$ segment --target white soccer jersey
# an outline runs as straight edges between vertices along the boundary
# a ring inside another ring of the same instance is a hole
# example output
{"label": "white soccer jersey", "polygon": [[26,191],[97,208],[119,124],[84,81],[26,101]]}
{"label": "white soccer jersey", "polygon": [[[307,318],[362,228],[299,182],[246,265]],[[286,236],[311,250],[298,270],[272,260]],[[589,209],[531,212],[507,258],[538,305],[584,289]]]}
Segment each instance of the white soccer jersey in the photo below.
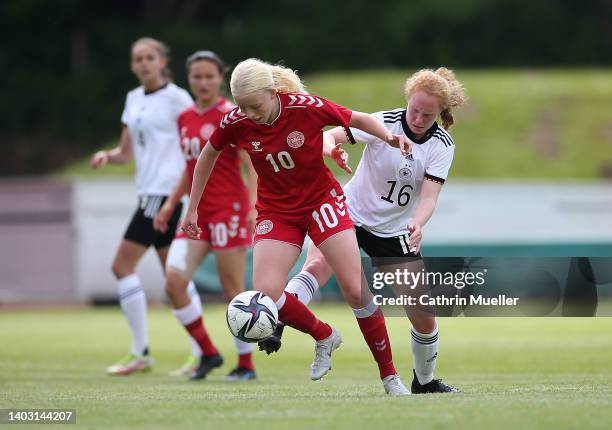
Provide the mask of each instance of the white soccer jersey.
{"label": "white soccer jersey", "polygon": [[425,177],[439,183],[444,183],[453,159],[454,143],[449,134],[435,123],[421,139],[417,139],[406,124],[406,108],[374,113],[375,117],[384,123],[390,132],[397,135],[405,134],[414,143],[411,156],[404,157],[399,148],[395,148],[376,137],[354,128],[350,129],[356,141],[366,143],[361,159],[353,177],[344,187],[350,214],[355,225],[363,228],[380,237],[390,237],[406,234],[408,225],[418,204],[421,187]]}
{"label": "white soccer jersey", "polygon": [[121,119],[122,123],[127,126],[131,140],[134,154],[136,170],[135,180],[138,195],[169,195],[179,180],[184,168],[184,160],[180,147],[180,139],[177,121],[179,114],[194,103],[188,92],[172,83],[168,83],[162,88],[147,94],[142,86],[130,91],[127,95],[125,106]]}

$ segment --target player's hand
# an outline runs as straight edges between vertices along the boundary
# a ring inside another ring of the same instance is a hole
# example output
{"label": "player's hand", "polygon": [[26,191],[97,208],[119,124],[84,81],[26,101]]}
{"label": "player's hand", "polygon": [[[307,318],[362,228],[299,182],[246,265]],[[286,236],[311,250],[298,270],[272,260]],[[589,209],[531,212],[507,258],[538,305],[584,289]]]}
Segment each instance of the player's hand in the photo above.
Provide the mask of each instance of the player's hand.
{"label": "player's hand", "polygon": [[386,140],[391,146],[398,147],[404,156],[406,156],[412,153],[413,142],[409,140],[406,136],[402,135],[397,135],[389,134],[386,139]]}
{"label": "player's hand", "polygon": [[251,207],[248,212],[246,219],[246,225],[249,236],[253,235],[256,222],[257,215],[257,211],[255,207]]}
{"label": "player's hand", "polygon": [[181,224],[181,228],[184,233],[190,238],[195,240],[200,238],[200,235],[202,231],[198,226],[197,222],[198,220],[197,209],[192,211],[187,211],[186,215]]}
{"label": "player's hand", "polygon": [[416,223],[412,222],[408,225],[409,237],[409,244],[408,242],[410,252],[417,254],[420,250],[422,235],[421,226]]}
{"label": "player's hand", "polygon": [[92,157],[90,161],[90,163],[91,167],[95,169],[99,167],[101,167],[107,164],[108,162],[108,152],[103,150],[95,153]]}
{"label": "player's hand", "polygon": [[348,153],[341,147],[343,143],[337,143],[331,153],[332,157],[338,166],[348,173],[352,175],[352,170],[348,163]]}
{"label": "player's hand", "polygon": [[168,229],[168,223],[176,207],[167,200],[166,201],[155,216],[153,220],[153,225],[154,229],[163,233],[166,233]]}

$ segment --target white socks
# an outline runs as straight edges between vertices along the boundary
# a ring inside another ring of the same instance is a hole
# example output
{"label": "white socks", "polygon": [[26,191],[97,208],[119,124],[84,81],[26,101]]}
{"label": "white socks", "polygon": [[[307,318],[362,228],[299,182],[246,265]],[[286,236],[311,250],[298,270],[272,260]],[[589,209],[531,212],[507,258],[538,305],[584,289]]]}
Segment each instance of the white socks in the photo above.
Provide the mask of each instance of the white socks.
{"label": "white socks", "polygon": [[182,308],[178,309],[173,309],[173,313],[179,322],[184,326],[186,326],[192,323],[201,317],[201,312],[196,305],[192,299],[192,302]]}
{"label": "white socks", "polygon": [[[187,291],[191,299],[191,303],[198,311],[201,316],[202,313],[202,308],[201,299],[195,285],[193,281],[190,281],[188,285]],[[191,349],[192,356],[197,358],[201,357],[202,353],[201,349],[196,341],[190,336],[188,336]]]}
{"label": "white socks", "polygon": [[364,307],[359,309],[352,309],[354,314],[356,318],[360,319],[361,318],[367,318],[371,316],[378,310],[379,306],[375,303],[373,299]]}
{"label": "white socks", "polygon": [[139,278],[137,274],[132,274],[120,279],[117,281],[120,304],[122,309],[130,327],[132,338],[131,352],[136,355],[143,355],[148,347],[147,313],[147,305],[145,293],[141,286]]}
{"label": "white socks", "polygon": [[235,337],[233,337],[235,343],[236,349],[239,355],[247,354],[252,352],[254,348],[254,344],[245,342]]}
{"label": "white socks", "polygon": [[438,336],[438,327],[436,326],[435,330],[429,334],[424,334],[417,332],[413,327],[411,330],[411,342],[413,357],[414,369],[418,380],[421,385],[427,384],[433,379],[436,366],[439,345]]}
{"label": "white socks", "polygon": [[315,292],[319,289],[319,285],[315,277],[310,273],[303,270],[291,279],[286,286],[285,291],[290,294],[297,296],[298,300],[307,306],[310,302]]}

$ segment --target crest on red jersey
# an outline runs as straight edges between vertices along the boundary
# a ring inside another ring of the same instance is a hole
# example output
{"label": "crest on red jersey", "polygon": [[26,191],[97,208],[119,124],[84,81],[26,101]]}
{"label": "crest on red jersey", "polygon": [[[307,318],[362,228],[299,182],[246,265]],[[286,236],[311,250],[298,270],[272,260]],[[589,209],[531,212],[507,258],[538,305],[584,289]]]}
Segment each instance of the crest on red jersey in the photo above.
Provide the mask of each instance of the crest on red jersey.
{"label": "crest on red jersey", "polygon": [[300,147],[304,144],[305,140],[304,134],[298,131],[292,131],[287,137],[287,144],[292,148],[296,149]]}
{"label": "crest on red jersey", "polygon": [[210,123],[206,123],[201,127],[200,132],[200,136],[204,141],[208,141],[208,140],[215,130],[215,126]]}
{"label": "crest on red jersey", "polygon": [[264,235],[272,231],[273,227],[273,222],[270,220],[264,220],[257,224],[256,229],[256,233],[259,235]]}

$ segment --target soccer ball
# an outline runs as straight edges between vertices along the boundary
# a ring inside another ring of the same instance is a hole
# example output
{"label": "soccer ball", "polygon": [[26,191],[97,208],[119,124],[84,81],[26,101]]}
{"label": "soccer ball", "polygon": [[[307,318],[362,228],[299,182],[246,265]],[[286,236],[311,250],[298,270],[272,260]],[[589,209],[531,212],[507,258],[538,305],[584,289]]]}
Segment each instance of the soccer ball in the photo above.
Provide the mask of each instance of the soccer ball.
{"label": "soccer ball", "polygon": [[278,311],[273,299],[258,291],[247,291],[237,295],[228,306],[226,317],[227,323],[230,331],[234,336],[243,341],[253,343],[258,342],[267,338],[273,334],[277,326],[278,320]]}

